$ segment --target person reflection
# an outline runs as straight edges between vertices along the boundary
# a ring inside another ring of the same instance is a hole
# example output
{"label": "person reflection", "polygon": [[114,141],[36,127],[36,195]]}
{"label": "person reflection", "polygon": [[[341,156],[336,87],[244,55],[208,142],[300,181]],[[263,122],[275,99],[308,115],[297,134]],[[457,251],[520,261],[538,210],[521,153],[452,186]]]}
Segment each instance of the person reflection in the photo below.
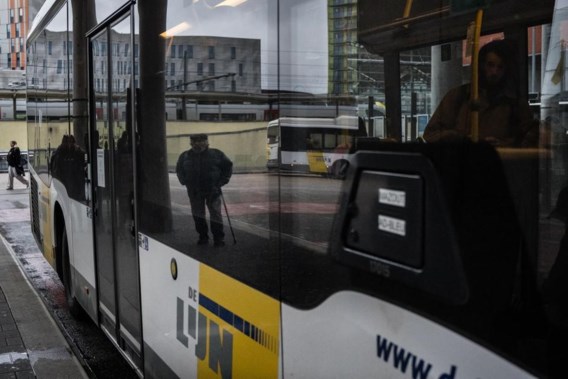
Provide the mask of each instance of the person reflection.
{"label": "person reflection", "polygon": [[8,165],[8,172],[9,182],[7,190],[13,190],[13,183],[14,177],[28,188],[30,183],[24,178],[25,173],[22,164],[21,159],[21,155],[19,147],[17,146],[17,142],[13,140],[14,141],[10,141],[10,149],[6,157]]}
{"label": "person reflection", "polygon": [[50,166],[51,175],[55,178],[60,179],[62,178],[61,173],[62,175],[62,165],[65,160],[65,158],[68,154],[69,148],[69,135],[64,135],[60,144],[52,155],[51,157]]}
{"label": "person reflection", "polygon": [[196,230],[199,235],[197,245],[206,245],[209,240],[205,211],[206,205],[210,215],[210,225],[215,247],[225,247],[223,222],[221,209],[222,197],[221,187],[228,183],[232,175],[233,162],[219,149],[209,148],[208,137],[205,133],[190,136],[191,149],[184,152],[180,155],[176,165],[176,173],[181,184],[186,186]]}
{"label": "person reflection", "polygon": [[84,187],[85,179],[85,151],[77,144],[73,135],[64,135],[60,144],[52,155],[50,163],[50,170],[53,178],[60,180],[66,188],[69,197],[79,200],[85,199],[85,191]]}
{"label": "person reflection", "polygon": [[479,140],[488,142],[496,146],[511,147],[535,147],[538,142],[538,122],[533,119],[527,100],[520,95],[518,73],[516,59],[517,53],[513,42],[508,40],[495,40],[483,46],[479,52],[479,99],[474,105],[469,101],[471,97],[471,85],[467,84],[454,88],[447,93],[432,116],[425,129],[423,137],[426,142],[454,142],[471,137],[471,112],[476,109],[479,113]]}

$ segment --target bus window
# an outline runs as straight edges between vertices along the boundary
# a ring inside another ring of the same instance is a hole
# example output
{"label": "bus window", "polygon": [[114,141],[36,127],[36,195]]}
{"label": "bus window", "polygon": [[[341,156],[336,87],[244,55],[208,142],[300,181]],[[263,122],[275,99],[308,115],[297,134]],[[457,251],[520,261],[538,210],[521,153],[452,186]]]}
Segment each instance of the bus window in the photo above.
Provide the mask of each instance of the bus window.
{"label": "bus window", "polygon": [[402,51],[400,55],[401,110],[401,114],[405,121],[402,125],[402,141],[414,141],[418,136],[417,114],[430,112],[430,105],[431,75],[433,68],[431,47],[424,48]]}
{"label": "bus window", "polygon": [[267,129],[267,143],[270,144],[278,143],[279,134],[278,133],[278,127],[276,126],[269,126]]}
{"label": "bus window", "polygon": [[307,149],[321,149],[323,146],[323,134],[321,133],[310,133],[308,137],[307,144]]}
{"label": "bus window", "polygon": [[323,148],[326,149],[332,149],[336,147],[337,147],[338,143],[337,142],[337,135],[331,131],[328,131],[324,136],[324,141]]}

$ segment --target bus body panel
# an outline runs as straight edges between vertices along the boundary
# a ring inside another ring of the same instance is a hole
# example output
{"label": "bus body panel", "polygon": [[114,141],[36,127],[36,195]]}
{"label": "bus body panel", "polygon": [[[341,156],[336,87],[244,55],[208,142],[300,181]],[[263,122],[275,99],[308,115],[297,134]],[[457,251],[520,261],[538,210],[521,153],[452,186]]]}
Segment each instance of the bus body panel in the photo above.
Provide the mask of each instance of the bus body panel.
{"label": "bus body panel", "polygon": [[[143,234],[139,234],[141,287],[144,342],[154,359],[159,359],[179,377],[244,377],[279,378],[280,334],[280,306],[278,301],[195,260]],[[146,362],[146,376],[159,377],[160,373],[149,370],[149,366],[159,366],[154,362]]]}
{"label": "bus body panel", "polygon": [[[57,179],[52,179],[49,193],[51,225],[56,225],[55,207],[60,207],[62,212],[63,220],[66,230],[69,253],[69,261],[73,285],[74,295],[84,309],[95,322],[97,318],[95,266],[94,259],[93,233],[92,220],[89,216],[91,211],[88,205],[69,198],[65,186]],[[57,241],[62,236],[57,236],[56,233],[62,233],[61,224],[51,228],[51,241]]]}
{"label": "bus body panel", "polygon": [[52,267],[56,268],[55,255],[54,249],[55,241],[53,238],[53,210],[50,201],[50,188],[46,186],[32,168],[29,172],[31,177],[37,184],[37,194],[32,194],[32,196],[37,196],[38,204],[37,214],[34,214],[32,209],[32,217],[39,219],[39,235],[35,235],[38,242],[38,245],[43,254]]}
{"label": "bus body panel", "polygon": [[[286,305],[282,306],[284,366],[285,378],[369,378],[373,377],[388,378],[438,378],[442,379],[457,378],[536,378],[527,372],[487,349],[444,327],[416,314],[392,304],[360,293],[347,291],[334,294],[314,310],[299,310]],[[310,344],[305,341],[317,341],[317,348]]]}
{"label": "bus body panel", "polygon": [[[314,309],[302,310],[282,304],[282,338],[279,334],[279,302],[182,254],[142,234],[139,238],[141,249],[140,255],[143,322],[145,345],[179,377],[223,377],[227,375],[269,378],[279,378],[278,363],[283,361],[283,378],[304,377],[324,378],[330,377],[369,378],[380,372],[384,378],[474,378],[478,377],[529,378],[535,377],[487,349],[444,327],[402,308],[373,297],[350,291],[336,293]],[[153,377],[159,373],[146,371],[146,376]]]}
{"label": "bus body panel", "polygon": [[51,186],[47,186],[31,168],[30,175],[37,185],[37,194],[31,194],[38,197],[37,215],[32,209],[32,218],[39,220],[39,234],[35,235],[39,247],[49,264],[61,275],[61,256],[57,256],[57,244],[61,237],[63,225],[59,225],[56,219],[57,212],[61,211],[62,221],[65,225],[68,242],[70,267],[73,283],[74,295],[93,320],[96,321],[96,285],[94,273],[95,269],[94,262],[92,221],[89,216],[90,208],[86,205],[68,198],[65,188],[59,180],[51,179]]}

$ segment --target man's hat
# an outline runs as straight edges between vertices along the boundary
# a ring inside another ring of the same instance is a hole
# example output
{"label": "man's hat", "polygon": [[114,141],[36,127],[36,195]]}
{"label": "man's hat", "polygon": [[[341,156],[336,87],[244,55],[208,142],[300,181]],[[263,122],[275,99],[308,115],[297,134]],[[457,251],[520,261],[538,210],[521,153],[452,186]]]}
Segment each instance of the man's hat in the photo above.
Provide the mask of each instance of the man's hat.
{"label": "man's hat", "polygon": [[202,134],[196,134],[190,135],[190,140],[193,141],[203,141],[208,140],[208,138],[207,134],[206,134],[200,133]]}

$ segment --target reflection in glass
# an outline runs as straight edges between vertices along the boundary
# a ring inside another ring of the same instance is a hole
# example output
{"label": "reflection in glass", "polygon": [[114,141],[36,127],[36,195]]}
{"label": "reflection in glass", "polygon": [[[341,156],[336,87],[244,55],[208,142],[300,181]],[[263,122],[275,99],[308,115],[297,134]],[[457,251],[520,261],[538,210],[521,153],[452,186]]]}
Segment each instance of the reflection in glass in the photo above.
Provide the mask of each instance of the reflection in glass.
{"label": "reflection in glass", "polygon": [[49,24],[44,32],[36,38],[28,49],[31,53],[30,60],[27,69],[28,79],[32,84],[29,89],[28,96],[28,127],[30,146],[33,151],[33,162],[35,170],[46,183],[48,182],[49,163],[52,154],[64,136],[70,133],[70,121],[68,114],[70,103],[70,89],[72,85],[70,66],[71,65],[70,52],[66,47],[70,45],[69,36],[66,30],[68,9],[65,5]]}

